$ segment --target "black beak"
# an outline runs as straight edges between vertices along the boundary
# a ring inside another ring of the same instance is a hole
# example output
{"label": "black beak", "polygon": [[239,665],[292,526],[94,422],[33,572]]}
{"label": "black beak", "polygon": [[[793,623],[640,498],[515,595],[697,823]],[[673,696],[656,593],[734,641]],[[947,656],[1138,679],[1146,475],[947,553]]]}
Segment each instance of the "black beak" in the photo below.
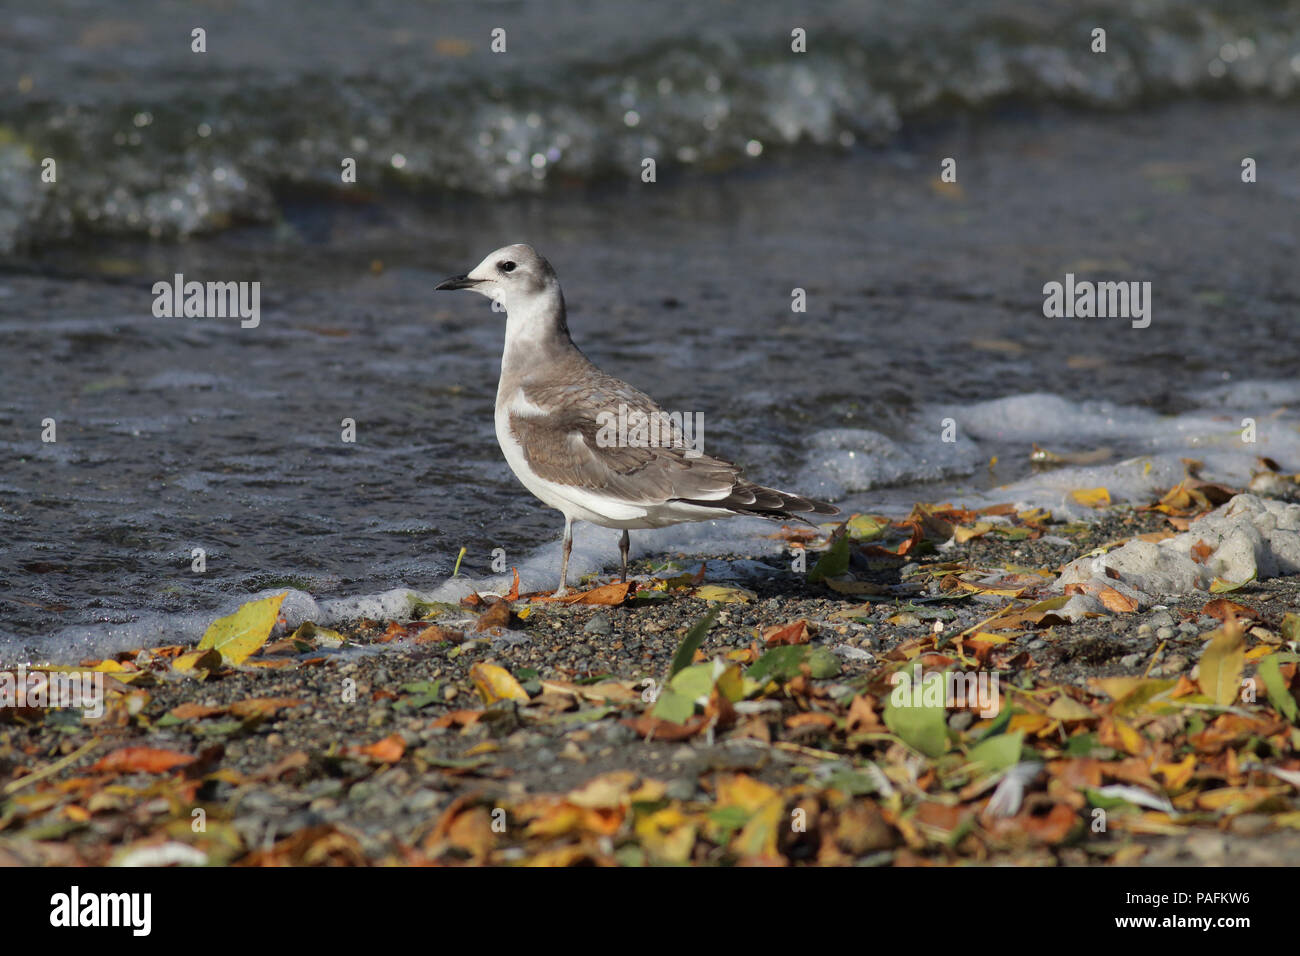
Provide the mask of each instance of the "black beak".
{"label": "black beak", "polygon": [[468,275],[452,276],[444,280],[435,286],[435,290],[456,290],[472,288],[482,280],[468,278]]}

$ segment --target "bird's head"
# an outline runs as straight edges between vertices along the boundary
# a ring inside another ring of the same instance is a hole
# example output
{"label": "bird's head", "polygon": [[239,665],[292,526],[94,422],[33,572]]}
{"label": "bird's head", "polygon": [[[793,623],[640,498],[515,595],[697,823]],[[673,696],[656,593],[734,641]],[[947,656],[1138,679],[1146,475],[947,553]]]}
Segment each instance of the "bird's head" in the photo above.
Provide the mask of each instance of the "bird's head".
{"label": "bird's head", "polygon": [[492,252],[467,274],[448,278],[436,286],[436,290],[473,290],[499,303],[510,313],[513,306],[531,302],[551,291],[558,291],[558,280],[549,263],[527,244],[512,244]]}

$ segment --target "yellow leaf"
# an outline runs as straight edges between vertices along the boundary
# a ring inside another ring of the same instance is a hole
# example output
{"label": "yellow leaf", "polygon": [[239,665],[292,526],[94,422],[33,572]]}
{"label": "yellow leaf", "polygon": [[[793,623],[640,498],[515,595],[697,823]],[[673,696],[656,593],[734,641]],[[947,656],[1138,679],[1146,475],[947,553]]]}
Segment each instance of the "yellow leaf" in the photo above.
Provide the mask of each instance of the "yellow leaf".
{"label": "yellow leaf", "polygon": [[701,600],[728,603],[745,603],[755,600],[757,596],[754,592],[741,588],[726,587],[715,585],[704,585],[695,589],[693,596]]}
{"label": "yellow leaf", "polygon": [[994,528],[991,522],[977,522],[971,526],[961,525],[954,529],[954,537],[957,544],[963,544],[972,539],[984,535]]}
{"label": "yellow leaf", "polygon": [[734,702],[744,699],[744,682],[741,669],[737,664],[732,664],[718,677],[715,683],[715,687],[728,701]]}
{"label": "yellow leaf", "polygon": [[1220,706],[1231,706],[1238,698],[1241,677],[1244,666],[1244,638],[1240,624],[1234,620],[1225,623],[1223,627],[1213,632],[1199,662],[1198,684],[1202,692]]}
{"label": "yellow leaf", "polygon": [[882,536],[889,526],[889,520],[882,518],[878,518],[862,514],[854,514],[847,524],[847,530],[851,538],[859,540],[874,540]]}
{"label": "yellow leaf", "polygon": [[469,676],[488,707],[499,700],[511,699],[521,702],[527,702],[529,698],[527,693],[513,676],[505,669],[497,665],[485,663],[476,663],[471,667]]}
{"label": "yellow leaf", "polygon": [[999,644],[1008,643],[1011,639],[1010,637],[984,632],[977,632],[965,640],[970,643],[978,643]]}
{"label": "yellow leaf", "polygon": [[1068,696],[1060,696],[1048,707],[1047,716],[1065,722],[1093,719],[1096,715],[1085,705]]}
{"label": "yellow leaf", "polygon": [[673,807],[667,807],[656,812],[639,818],[635,825],[636,833],[647,853],[654,862],[678,865],[688,863],[696,838],[696,826],[679,810]]}
{"label": "yellow leaf", "polygon": [[1071,498],[1079,504],[1093,508],[1101,508],[1111,505],[1111,498],[1107,488],[1103,487],[1088,489],[1079,489],[1070,492]]}
{"label": "yellow leaf", "polygon": [[222,660],[220,652],[214,649],[190,652],[176,657],[172,662],[172,668],[177,671],[188,672],[200,667],[205,670],[211,670],[218,667]]}
{"label": "yellow leaf", "polygon": [[1255,579],[1253,574],[1252,577],[1246,581],[1237,583],[1231,582],[1217,576],[1213,578],[1209,591],[1215,594],[1227,593],[1235,591],[1243,587]]}
{"label": "yellow leaf", "polygon": [[1165,763],[1155,766],[1155,772],[1165,776],[1167,790],[1181,790],[1189,781],[1197,763],[1195,755],[1189,753],[1180,763]]}
{"label": "yellow leaf", "polygon": [[632,771],[618,769],[593,778],[581,787],[570,792],[566,798],[568,802],[576,806],[591,809],[615,809],[628,803],[628,795],[639,780],[639,775]]}
{"label": "yellow leaf", "polygon": [[771,787],[745,775],[736,775],[720,779],[717,784],[717,810],[736,807],[749,814],[749,818],[733,842],[733,848],[743,855],[775,858],[777,854],[777,840],[783,814],[783,800],[779,792]]}
{"label": "yellow leaf", "polygon": [[1141,754],[1145,748],[1143,737],[1131,726],[1122,720],[1116,719],[1113,722],[1123,749],[1130,754],[1135,756]]}
{"label": "yellow leaf", "polygon": [[1013,732],[1017,730],[1023,730],[1028,734],[1035,734],[1056,722],[1051,718],[1043,714],[1023,713],[1013,715],[1008,723],[1007,732]]}
{"label": "yellow leaf", "polygon": [[244,604],[233,614],[216,620],[208,628],[198,646],[199,651],[218,650],[225,661],[234,665],[241,664],[266,642],[277,620],[280,607],[288,593],[284,593]]}

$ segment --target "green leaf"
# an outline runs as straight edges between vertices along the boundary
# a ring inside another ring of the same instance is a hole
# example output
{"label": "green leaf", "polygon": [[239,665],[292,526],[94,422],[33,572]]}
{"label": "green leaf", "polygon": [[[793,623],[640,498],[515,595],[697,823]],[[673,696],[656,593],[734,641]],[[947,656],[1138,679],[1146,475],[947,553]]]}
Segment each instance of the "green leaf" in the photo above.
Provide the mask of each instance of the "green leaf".
{"label": "green leaf", "polygon": [[948,749],[949,742],[945,708],[941,706],[929,706],[897,705],[891,700],[884,713],[884,720],[887,727],[913,749],[932,758],[940,756]]}
{"label": "green leaf", "polygon": [[980,738],[981,743],[1004,733],[1012,717],[1012,707],[1002,707],[994,718],[992,723],[986,730]]}
{"label": "green leaf", "polygon": [[746,672],[746,677],[760,684],[764,684],[772,680],[786,680],[798,676],[800,672],[800,666],[808,652],[807,645],[792,645],[772,649],[763,654]]}
{"label": "green leaf", "polygon": [[670,688],[662,689],[651,712],[654,717],[675,723],[683,724],[693,716],[695,711],[695,699]]}
{"label": "green leaf", "polygon": [[672,690],[693,700],[709,694],[714,685],[714,666],[712,662],[707,662],[686,667],[680,671],[670,680],[669,685]]}
{"label": "green leaf", "polygon": [[721,610],[721,606],[714,606],[690,628],[682,640],[672,661],[669,671],[670,679],[684,668],[691,664],[695,652],[702,643]]}
{"label": "green leaf", "polygon": [[847,522],[847,534],[856,540],[871,541],[881,538],[889,526],[888,520],[863,514],[856,514]]}
{"label": "green leaf", "polygon": [[983,741],[970,749],[968,759],[972,764],[977,765],[981,776],[999,772],[1009,769],[1019,761],[1025,731],[1019,730],[1014,732],[1001,734]]}
{"label": "green leaf", "polygon": [[1298,722],[1297,718],[1300,717],[1300,709],[1280,673],[1280,663],[1275,655],[1270,655],[1259,662],[1257,672],[1264,684],[1270,701],[1275,708],[1294,724]]}
{"label": "green leaf", "polygon": [[1068,739],[1065,749],[1066,754],[1073,757],[1088,757],[1094,749],[1099,748],[1099,736],[1093,732],[1086,733],[1076,734]]}
{"label": "green leaf", "polygon": [[1283,618],[1280,625],[1280,631],[1283,637],[1289,641],[1300,641],[1300,614],[1292,613],[1286,613]]}
{"label": "green leaf", "polygon": [[849,554],[850,540],[848,535],[841,535],[819,559],[813,568],[809,570],[807,577],[808,583],[816,583],[830,577],[835,577],[847,573],[850,558]]}
{"label": "green leaf", "polygon": [[808,663],[810,667],[812,677],[818,679],[830,678],[838,675],[841,670],[841,663],[839,657],[827,647],[816,647],[811,650],[808,657]]}
{"label": "green leaf", "polygon": [[226,662],[235,665],[241,664],[266,642],[277,620],[279,609],[288,592],[244,604],[233,614],[216,620],[209,626],[198,646],[199,651],[214,649],[218,651]]}
{"label": "green leaf", "polygon": [[877,783],[869,774],[847,769],[840,769],[830,774],[824,781],[826,787],[837,789],[850,796],[861,796],[877,792],[878,787]]}

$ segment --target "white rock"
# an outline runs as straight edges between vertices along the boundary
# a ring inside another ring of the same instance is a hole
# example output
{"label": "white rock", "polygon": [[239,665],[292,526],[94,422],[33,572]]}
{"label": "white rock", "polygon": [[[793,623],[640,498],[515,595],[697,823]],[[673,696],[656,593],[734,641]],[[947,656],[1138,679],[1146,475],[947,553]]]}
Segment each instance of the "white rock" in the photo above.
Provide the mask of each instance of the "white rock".
{"label": "white rock", "polygon": [[[1191,523],[1187,532],[1159,542],[1132,541],[1104,555],[1079,558],[1067,565],[1054,587],[1060,591],[1068,584],[1088,584],[1110,586],[1145,605],[1198,590],[1207,590],[1215,576],[1235,583],[1300,572],[1300,505],[1258,498],[1243,493],[1212,512]],[[1203,542],[1214,550],[1203,565],[1191,558],[1192,548]],[[1106,572],[1118,573],[1117,580]]]}

